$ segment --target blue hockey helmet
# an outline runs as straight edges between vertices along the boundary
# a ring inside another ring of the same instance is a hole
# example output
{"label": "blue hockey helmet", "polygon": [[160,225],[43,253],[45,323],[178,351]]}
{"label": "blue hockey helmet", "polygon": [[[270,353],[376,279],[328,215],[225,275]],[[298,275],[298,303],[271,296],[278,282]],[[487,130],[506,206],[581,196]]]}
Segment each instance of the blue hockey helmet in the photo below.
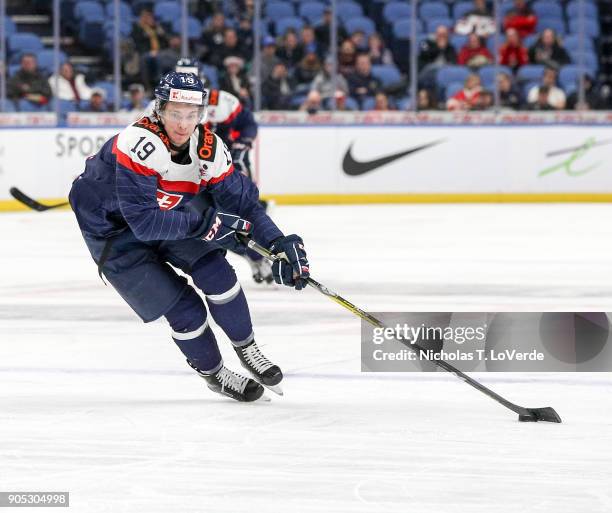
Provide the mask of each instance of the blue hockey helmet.
{"label": "blue hockey helmet", "polygon": [[175,102],[186,103],[196,105],[201,108],[201,122],[203,122],[206,112],[206,108],[208,104],[208,92],[204,87],[198,76],[190,73],[171,71],[163,76],[154,91],[155,97],[155,112],[159,118],[167,102]]}
{"label": "blue hockey helmet", "polygon": [[177,61],[175,68],[175,72],[190,73],[199,76],[200,64],[197,60],[189,58],[182,58]]}
{"label": "blue hockey helmet", "polygon": [[175,72],[192,73],[198,76],[206,88],[210,87],[210,82],[206,76],[201,72],[201,65],[198,60],[184,57],[177,61],[175,68]]}

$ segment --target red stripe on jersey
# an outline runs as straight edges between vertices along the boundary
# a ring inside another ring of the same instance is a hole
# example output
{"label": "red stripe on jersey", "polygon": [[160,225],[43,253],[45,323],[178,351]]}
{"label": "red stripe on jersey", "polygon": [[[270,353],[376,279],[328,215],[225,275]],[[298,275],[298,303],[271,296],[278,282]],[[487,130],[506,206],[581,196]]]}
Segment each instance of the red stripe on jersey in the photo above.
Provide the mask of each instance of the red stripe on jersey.
{"label": "red stripe on jersey", "polygon": [[223,124],[228,124],[232,122],[238,115],[241,111],[243,106],[239,103],[235,110],[233,111],[227,119],[223,121]]}
{"label": "red stripe on jersey", "polygon": [[180,192],[192,194],[197,194],[200,188],[200,184],[187,181],[169,181],[158,178],[157,182],[160,189],[162,189],[167,192],[169,191],[174,192]]}
{"label": "red stripe on jersey", "polygon": [[205,180],[201,180],[203,185],[214,184],[218,183],[222,181],[234,171],[234,165],[232,164],[230,168],[228,170],[218,177],[213,177],[210,181],[206,182]]}
{"label": "red stripe on jersey", "polygon": [[139,174],[146,176],[154,176],[158,174],[155,170],[133,161],[129,156],[121,151],[117,146],[117,142],[118,136],[116,136],[113,143],[113,147],[112,151],[116,156],[117,162],[123,166]]}

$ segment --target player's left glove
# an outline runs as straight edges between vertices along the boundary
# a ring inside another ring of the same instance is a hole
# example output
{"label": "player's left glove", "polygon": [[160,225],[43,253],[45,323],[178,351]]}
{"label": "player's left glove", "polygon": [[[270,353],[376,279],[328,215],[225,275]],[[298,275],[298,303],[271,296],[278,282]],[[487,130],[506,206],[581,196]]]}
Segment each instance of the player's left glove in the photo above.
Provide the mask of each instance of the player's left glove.
{"label": "player's left glove", "polygon": [[251,179],[251,169],[249,152],[252,147],[252,140],[248,138],[242,138],[234,142],[231,147],[230,154],[231,152],[232,161],[237,170]]}
{"label": "player's left glove", "polygon": [[296,235],[289,235],[277,239],[271,244],[270,251],[281,258],[274,261],[272,267],[273,276],[276,283],[288,286],[293,287],[297,290],[303,289],[307,284],[306,278],[309,278],[309,265],[303,243],[302,239]]}
{"label": "player's left glove", "polygon": [[211,207],[205,213],[205,223],[207,228],[201,238],[208,242],[214,242],[226,249],[240,253],[244,253],[247,250],[237,237],[237,233],[247,236],[252,232],[252,223],[239,217],[237,215],[221,212]]}

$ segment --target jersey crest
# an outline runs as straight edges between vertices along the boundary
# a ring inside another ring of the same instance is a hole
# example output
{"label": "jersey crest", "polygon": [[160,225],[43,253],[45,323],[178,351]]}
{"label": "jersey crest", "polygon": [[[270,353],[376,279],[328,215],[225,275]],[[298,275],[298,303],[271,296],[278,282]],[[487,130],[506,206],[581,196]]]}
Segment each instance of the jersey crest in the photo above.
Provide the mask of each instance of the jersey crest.
{"label": "jersey crest", "polygon": [[162,210],[170,210],[176,207],[180,203],[183,198],[183,196],[179,194],[175,194],[171,193],[158,189],[156,194],[159,207]]}

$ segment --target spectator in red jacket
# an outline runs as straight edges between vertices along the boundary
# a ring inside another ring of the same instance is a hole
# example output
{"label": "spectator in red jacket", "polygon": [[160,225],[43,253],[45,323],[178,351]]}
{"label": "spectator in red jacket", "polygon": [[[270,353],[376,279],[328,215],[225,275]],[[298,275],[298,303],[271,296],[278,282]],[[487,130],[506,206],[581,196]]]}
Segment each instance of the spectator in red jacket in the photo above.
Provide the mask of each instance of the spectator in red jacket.
{"label": "spectator in red jacket", "polygon": [[483,45],[481,38],[475,33],[471,33],[468,37],[466,44],[460,50],[457,61],[459,65],[464,65],[474,68],[476,68],[493,63],[493,57],[487,47]]}
{"label": "spectator in red jacket", "polygon": [[500,64],[508,66],[515,70],[529,62],[528,53],[527,49],[522,44],[518,31],[513,28],[506,29],[506,42],[499,48],[499,60]]}
{"label": "spectator in red jacket", "polygon": [[517,30],[521,38],[523,38],[535,32],[537,21],[537,17],[533,10],[527,5],[526,0],[514,0],[514,8],[509,11],[505,16],[503,24],[506,31],[511,28],[513,28]]}
{"label": "spectator in red jacket", "polygon": [[480,106],[480,97],[482,90],[480,78],[477,74],[471,74],[465,79],[464,88],[451,97],[447,102],[447,110],[474,110]]}

